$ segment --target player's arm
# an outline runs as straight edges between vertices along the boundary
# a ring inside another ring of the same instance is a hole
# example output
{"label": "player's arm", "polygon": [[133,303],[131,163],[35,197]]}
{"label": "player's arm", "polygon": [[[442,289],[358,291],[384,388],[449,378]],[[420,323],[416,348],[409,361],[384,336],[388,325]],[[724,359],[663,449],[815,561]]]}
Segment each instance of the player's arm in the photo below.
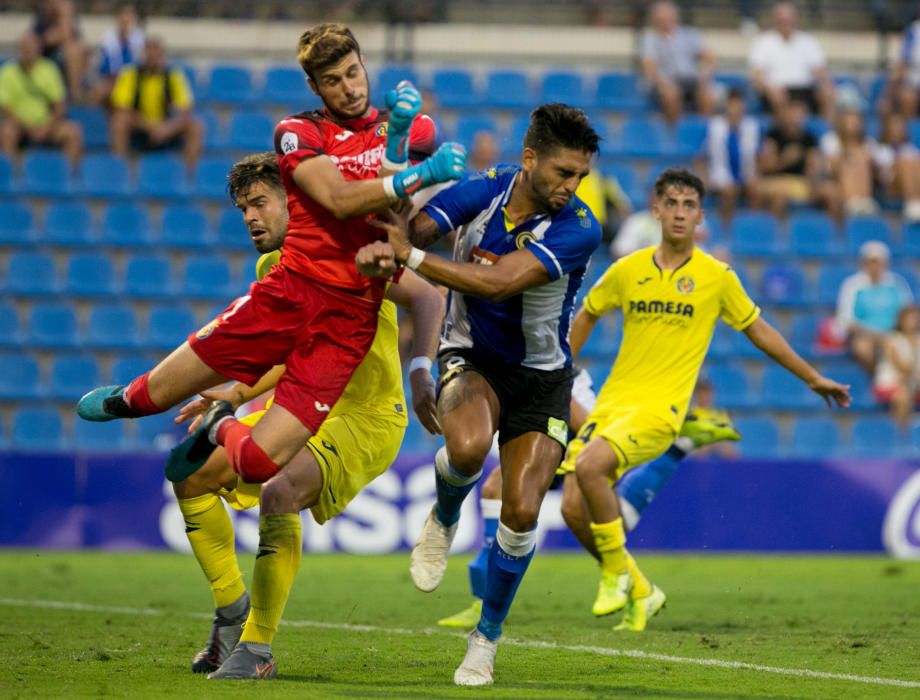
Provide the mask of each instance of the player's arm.
{"label": "player's arm", "polygon": [[425,429],[433,435],[441,432],[437,416],[435,385],[431,370],[438,344],[439,334],[445,310],[445,299],[439,291],[409,270],[405,270],[398,283],[389,285],[386,295],[388,299],[409,310],[413,323],[413,335],[409,373],[413,409]]}
{"label": "player's arm", "polygon": [[760,316],[753,323],[743,330],[748,339],[759,349],[776,362],[791,372],[808,385],[810,389],[822,397],[830,405],[832,400],[842,407],[849,407],[851,400],[848,385],[843,385],[823,376],[798,354],[794,350],[780,333]]}
{"label": "player's arm", "polygon": [[576,314],[571,326],[569,336],[569,344],[573,358],[577,358],[580,352],[600,317],[593,314],[583,307]]}
{"label": "player's arm", "polygon": [[240,382],[235,382],[227,387],[209,390],[201,392],[201,398],[192,401],[181,408],[174,422],[178,424],[195,418],[189,428],[190,433],[196,428],[201,417],[213,401],[228,401],[234,409],[254,399],[275,387],[285,369],[285,365],[281,364],[274,367],[266,373],[251,387]]}

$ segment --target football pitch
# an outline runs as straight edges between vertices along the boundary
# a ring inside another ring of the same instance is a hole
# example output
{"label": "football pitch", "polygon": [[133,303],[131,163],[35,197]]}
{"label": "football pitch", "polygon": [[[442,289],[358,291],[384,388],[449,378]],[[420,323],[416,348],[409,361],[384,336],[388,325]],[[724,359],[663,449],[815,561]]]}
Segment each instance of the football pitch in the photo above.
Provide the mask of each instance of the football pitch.
{"label": "football pitch", "polygon": [[[517,596],[496,661],[496,685],[490,689],[455,688],[451,677],[466,648],[463,634],[435,626],[435,621],[468,604],[466,557],[453,557],[443,586],[433,594],[417,593],[409,580],[407,556],[306,555],[273,648],[280,676],[272,681],[210,682],[189,672],[190,659],[208,637],[212,603],[205,579],[190,556],[164,553],[1,551],[0,648],[7,671],[0,675],[0,696],[5,698],[88,697],[196,697],[403,698],[464,697],[483,693],[495,698],[920,698],[920,563],[903,563],[879,557],[666,556],[637,553],[640,565],[669,595],[668,605],[643,634],[611,631],[617,617],[594,619],[589,611],[597,581],[596,565],[585,555],[538,553]],[[245,554],[240,561],[245,574],[252,571],[253,557]]]}

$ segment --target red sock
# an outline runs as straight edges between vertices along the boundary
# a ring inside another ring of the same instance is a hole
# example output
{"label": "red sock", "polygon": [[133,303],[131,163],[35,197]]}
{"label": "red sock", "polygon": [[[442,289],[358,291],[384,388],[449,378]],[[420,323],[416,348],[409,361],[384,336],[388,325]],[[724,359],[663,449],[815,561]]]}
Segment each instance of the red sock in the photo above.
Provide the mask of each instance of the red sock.
{"label": "red sock", "polygon": [[216,434],[217,442],[224,447],[233,470],[247,483],[262,483],[268,480],[280,471],[281,467],[275,463],[271,459],[251,437],[251,428],[237,420],[232,418],[228,418],[220,423]]}
{"label": "red sock", "polygon": [[162,413],[165,409],[157,406],[151,399],[149,394],[148,383],[150,373],[148,372],[134,379],[126,388],[124,394],[124,398],[125,402],[130,408],[141,416],[157,414]]}

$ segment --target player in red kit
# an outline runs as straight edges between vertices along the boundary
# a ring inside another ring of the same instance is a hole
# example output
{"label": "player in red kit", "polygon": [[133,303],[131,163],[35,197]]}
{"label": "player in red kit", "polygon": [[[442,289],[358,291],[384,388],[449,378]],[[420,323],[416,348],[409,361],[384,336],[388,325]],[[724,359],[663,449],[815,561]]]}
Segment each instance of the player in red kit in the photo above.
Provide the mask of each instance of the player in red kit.
{"label": "player in red kit", "polygon": [[260,423],[251,428],[235,420],[230,406],[215,402],[199,430],[198,441],[223,445],[234,469],[247,482],[264,482],[278,474],[277,500],[268,499],[269,512],[296,513],[302,504],[289,502],[302,492],[303,461],[315,459],[306,451],[294,459],[328,414],[372,343],[386,282],[359,275],[353,258],[360,247],[381,237],[379,230],[366,223],[365,216],[386,208],[422,187],[459,178],[465,167],[465,152],[456,144],[446,144],[424,161],[410,166],[410,154],[429,155],[435,138],[432,120],[418,114],[421,99],[412,85],[402,84],[385,96],[390,111],[383,115],[370,105],[367,74],[357,41],[345,25],[324,23],[305,32],[298,42],[298,60],[306,73],[309,86],[324,102],[324,110],[287,117],[276,127],[275,142],[289,209],[289,228],[280,265],[153,369],[124,387],[100,387],[86,394],[78,403],[78,415],[92,422],[157,414],[204,390],[231,379],[252,385],[276,364],[287,366],[277,385],[274,403]]}

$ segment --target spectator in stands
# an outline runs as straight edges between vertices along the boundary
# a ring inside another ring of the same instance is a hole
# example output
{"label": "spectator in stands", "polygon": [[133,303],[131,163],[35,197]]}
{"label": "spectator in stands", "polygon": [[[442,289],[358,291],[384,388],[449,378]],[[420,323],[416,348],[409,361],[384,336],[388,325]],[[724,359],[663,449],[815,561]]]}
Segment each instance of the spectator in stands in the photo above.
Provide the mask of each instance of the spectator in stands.
{"label": "spectator in stands", "polygon": [[678,9],[671,1],[659,1],[651,7],[648,26],[643,33],[640,46],[643,73],[652,88],[654,97],[660,104],[666,119],[673,124],[678,120],[685,108],[695,109],[707,115],[713,111],[714,103],[712,84],[712,75],[715,65],[714,55],[704,44],[701,34],[695,29],[680,25]]}
{"label": "spectator in stands", "polygon": [[845,279],[839,292],[836,319],[839,332],[846,336],[848,348],[856,360],[870,373],[874,372],[883,337],[894,329],[900,310],[913,302],[913,295],[907,282],[903,277],[889,270],[890,252],[887,245],[880,241],[873,240],[864,243],[860,249],[861,270]]}
{"label": "spectator in stands", "polygon": [[74,168],[77,164],[83,152],[83,134],[80,125],[65,118],[65,87],[61,72],[55,62],[41,56],[41,45],[38,36],[30,32],[19,39],[18,58],[7,62],[0,70],[0,150],[12,158],[21,146],[60,146]]}
{"label": "spectator in stands", "polygon": [[905,118],[899,114],[893,113],[884,118],[880,140],[876,146],[875,161],[882,190],[887,198],[904,200],[904,218],[908,221],[920,221],[920,151],[911,141],[908,134]]}
{"label": "spectator in stands", "polygon": [[148,38],[145,44],[142,63],[136,66],[128,65],[119,72],[111,97],[113,112],[111,119],[112,151],[126,156],[131,145],[141,150],[155,150],[181,147],[187,164],[192,168],[200,154],[203,128],[192,109],[194,101],[190,85],[183,70],[168,64],[162,41],[156,38]]}
{"label": "spectator in stands", "polygon": [[138,64],[142,58],[145,40],[144,32],[138,25],[138,18],[134,5],[124,4],[119,7],[115,18],[116,26],[109,31],[102,40],[100,54],[99,77],[93,88],[93,102],[108,107],[110,97],[117,75],[125,66]]}
{"label": "spectator in stands", "polygon": [[[661,226],[652,209],[656,196],[653,189],[649,190],[647,208],[633,212],[626,217],[609,247],[610,257],[615,260],[647,247],[658,245],[661,241]],[[702,245],[709,239],[709,228],[704,220],[695,230],[694,237],[696,244]]]}
{"label": "spectator in stands", "polygon": [[806,130],[806,108],[800,101],[788,101],[780,108],[775,126],[766,133],[758,158],[758,171],[760,175],[759,205],[771,209],[776,216],[783,217],[790,203],[805,204],[816,201],[818,192],[817,181],[819,162],[819,155],[816,137]]}
{"label": "spectator in stands", "polygon": [[605,175],[600,168],[595,157],[589,174],[581,181],[575,193],[591,210],[601,225],[604,243],[609,245],[614,239],[624,219],[632,213],[632,204],[615,176]]}
{"label": "spectator in stands", "polygon": [[84,82],[87,76],[88,62],[88,48],[81,37],[72,0],[40,0],[35,13],[33,30],[40,40],[42,55],[53,60],[60,67],[65,77],[70,102],[79,103],[83,101]]}
{"label": "spectator in stands", "polygon": [[892,416],[902,428],[907,427],[912,412],[920,399],[920,307],[911,305],[901,308],[894,331],[886,335],[882,342],[882,351],[873,381],[873,394],[878,401],[889,404]]}
{"label": "spectator in stands", "polygon": [[883,103],[880,107],[883,113],[896,112],[909,119],[918,116],[918,103],[920,103],[920,17],[915,17],[914,21],[905,28],[900,56],[892,72],[890,81],[886,88]]}
{"label": "spectator in stands", "polygon": [[[694,390],[693,401],[689,413],[705,414],[712,417],[718,422],[730,422],[728,415],[724,410],[717,407],[715,395],[715,388],[706,376],[701,374],[698,379]],[[737,459],[739,455],[738,445],[736,442],[725,441],[711,444],[694,451],[694,456],[698,457],[702,456],[719,457],[725,459]]]}
{"label": "spectator in stands", "polygon": [[752,82],[770,112],[777,116],[784,105],[792,100],[804,102],[813,113],[830,118],[833,105],[834,87],[827,70],[825,55],[818,41],[812,35],[798,30],[798,13],[793,3],[783,2],[775,5],[773,9],[774,30],[760,34],[752,44],[749,55]]}
{"label": "spectator in stands", "polygon": [[841,92],[841,98],[838,102],[833,129],[822,136],[819,145],[828,180],[822,185],[829,212],[840,221],[844,216],[875,214],[879,206],[873,197],[874,171],[874,160],[877,144],[867,135],[863,115],[864,105],[860,95],[850,92]]}
{"label": "spectator in stands", "polygon": [[744,197],[750,202],[759,202],[758,189],[757,156],[760,144],[760,128],[756,119],[746,114],[746,103],[744,91],[740,88],[733,88],[726,98],[725,115],[716,115],[709,120],[704,146],[705,168],[708,178],[708,187],[719,199],[721,216],[727,223],[732,217],[739,197]]}
{"label": "spectator in stands", "polygon": [[476,172],[489,169],[499,162],[499,147],[495,133],[487,129],[475,132],[467,160],[467,167],[469,171]]}

